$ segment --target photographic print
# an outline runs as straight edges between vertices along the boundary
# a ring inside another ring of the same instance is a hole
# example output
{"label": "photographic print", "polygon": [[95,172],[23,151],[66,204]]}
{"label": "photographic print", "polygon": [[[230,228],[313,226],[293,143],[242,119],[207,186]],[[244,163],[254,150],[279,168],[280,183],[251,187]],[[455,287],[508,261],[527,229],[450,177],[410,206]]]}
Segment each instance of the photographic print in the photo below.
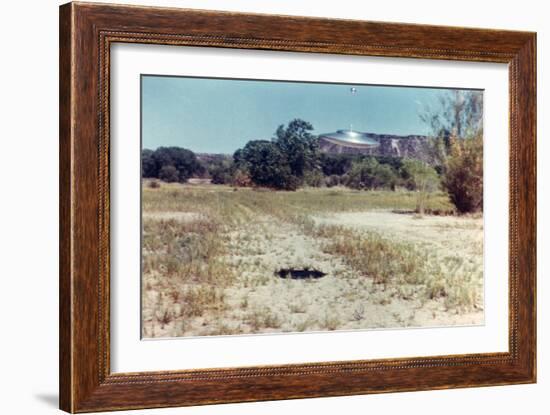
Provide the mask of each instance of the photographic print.
{"label": "photographic print", "polygon": [[71,413],[322,397],[533,383],[537,380],[536,247],[536,81],[537,35],[531,32],[185,9],[69,2],[59,9],[59,407]]}
{"label": "photographic print", "polygon": [[141,195],[142,227],[141,338],[157,338],[480,325],[484,323],[483,243],[483,90],[404,86],[141,75]]}

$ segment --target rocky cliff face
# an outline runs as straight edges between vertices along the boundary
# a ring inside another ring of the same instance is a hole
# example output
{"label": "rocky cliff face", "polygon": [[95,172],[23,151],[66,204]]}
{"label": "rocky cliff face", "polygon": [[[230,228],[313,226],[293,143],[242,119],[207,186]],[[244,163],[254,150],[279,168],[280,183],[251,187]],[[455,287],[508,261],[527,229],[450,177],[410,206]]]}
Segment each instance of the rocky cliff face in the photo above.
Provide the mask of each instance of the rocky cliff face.
{"label": "rocky cliff face", "polygon": [[368,133],[368,137],[377,141],[380,146],[368,148],[360,148],[335,144],[319,137],[319,145],[322,152],[334,154],[363,154],[377,156],[387,156],[418,159],[427,162],[431,161],[429,156],[428,147],[428,137],[417,135],[402,136],[381,134]]}

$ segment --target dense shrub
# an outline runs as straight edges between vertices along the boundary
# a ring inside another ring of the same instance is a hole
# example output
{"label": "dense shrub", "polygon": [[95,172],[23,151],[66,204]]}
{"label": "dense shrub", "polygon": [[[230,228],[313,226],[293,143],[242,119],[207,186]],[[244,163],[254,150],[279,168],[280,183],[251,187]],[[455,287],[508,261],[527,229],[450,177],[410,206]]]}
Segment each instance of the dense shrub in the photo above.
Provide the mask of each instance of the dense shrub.
{"label": "dense shrub", "polygon": [[313,171],[306,172],[304,176],[304,182],[307,186],[316,187],[320,187],[324,186],[325,183],[324,176],[321,171],[317,170],[311,170]]}
{"label": "dense shrub", "polygon": [[232,164],[229,162],[224,161],[220,162],[217,162],[210,165],[208,169],[209,174],[211,178],[211,182],[214,184],[230,184],[232,181]]}
{"label": "dense shrub", "polygon": [[172,165],[164,165],[160,170],[158,176],[160,179],[166,182],[176,182],[180,181],[180,176],[178,170]]}
{"label": "dense shrub", "polygon": [[340,185],[341,181],[341,176],[339,176],[334,174],[327,177],[325,177],[325,186],[328,187],[332,187]]}
{"label": "dense shrub", "polygon": [[332,154],[322,153],[320,156],[320,166],[325,176],[329,176],[336,175],[340,176],[348,172],[351,168],[354,160],[358,160],[357,156],[350,154]]}
{"label": "dense shrub", "polygon": [[482,132],[469,139],[460,139],[453,142],[451,149],[450,155],[447,160],[446,167],[446,172],[443,179],[443,185],[449,194],[451,200],[459,212],[463,213],[481,211],[483,207],[483,147]]}
{"label": "dense shrub", "polygon": [[424,179],[428,180],[429,184],[435,183],[436,187],[439,185],[439,174],[436,169],[421,161],[414,159],[407,159],[403,161],[398,173],[400,178],[400,185],[410,190],[421,190],[424,184]]}
{"label": "dense shrub", "polygon": [[483,209],[483,196],[483,93],[479,91],[454,90],[441,96],[440,104],[435,111],[428,109],[419,117],[431,128],[433,137],[429,150],[436,166],[442,177],[442,184],[456,208],[460,213],[473,212]]}
{"label": "dense shrub", "polygon": [[244,187],[248,187],[252,185],[252,181],[247,171],[240,169],[236,169],[233,174],[232,179],[232,184],[233,186]]}
{"label": "dense shrub", "polygon": [[[377,162],[382,165],[387,165],[391,167],[393,171],[397,173],[402,167],[403,165],[403,158],[399,157],[391,156],[374,156]],[[373,156],[366,156],[369,157],[373,157]]]}
{"label": "dense shrub", "polygon": [[397,182],[397,177],[393,169],[388,164],[380,164],[375,158],[369,158],[359,162],[355,162],[352,167],[349,173],[346,185],[352,188],[362,190],[369,190],[385,188],[390,189],[394,189]]}
{"label": "dense shrub", "polygon": [[376,156],[360,154],[338,154],[322,153],[319,158],[320,168],[325,176],[337,175],[340,176],[348,173],[351,169],[354,163],[360,162],[367,159],[375,159],[380,164],[389,165],[396,173],[402,166],[402,158],[391,156]]}
{"label": "dense shrub", "polygon": [[[142,173],[143,177],[158,178],[164,180],[163,177],[168,177],[171,181],[184,182],[191,177],[202,173],[203,168],[192,151],[183,148],[175,147],[160,147],[154,151],[146,149],[142,150]],[[169,165],[174,169],[166,169]]]}

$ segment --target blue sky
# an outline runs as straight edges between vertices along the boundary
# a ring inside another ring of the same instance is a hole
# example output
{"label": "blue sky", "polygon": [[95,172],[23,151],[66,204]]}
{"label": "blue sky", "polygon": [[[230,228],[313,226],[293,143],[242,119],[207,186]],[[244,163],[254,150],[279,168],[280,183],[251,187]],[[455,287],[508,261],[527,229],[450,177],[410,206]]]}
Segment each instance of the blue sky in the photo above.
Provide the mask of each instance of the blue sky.
{"label": "blue sky", "polygon": [[[331,132],[352,127],[358,131],[404,135],[429,133],[427,126],[420,121],[418,114],[426,105],[435,108],[438,104],[438,97],[446,90],[430,88],[312,83],[152,76],[142,76],[142,148],[156,149],[161,146],[179,146],[198,152],[231,154],[251,139],[270,139],[279,125],[284,124],[295,118],[301,118],[312,123],[316,134]],[[353,94],[350,88],[357,88]]]}

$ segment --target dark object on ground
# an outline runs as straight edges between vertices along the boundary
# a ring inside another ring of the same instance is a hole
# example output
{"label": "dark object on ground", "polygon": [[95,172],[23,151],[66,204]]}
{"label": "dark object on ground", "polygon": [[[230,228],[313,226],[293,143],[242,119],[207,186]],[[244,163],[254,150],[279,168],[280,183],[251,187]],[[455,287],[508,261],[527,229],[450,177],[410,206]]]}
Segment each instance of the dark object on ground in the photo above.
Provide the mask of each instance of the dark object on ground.
{"label": "dark object on ground", "polygon": [[284,268],[276,272],[277,275],[282,278],[301,279],[313,278],[316,279],[326,276],[326,273],[318,270],[312,269],[291,269],[293,268],[285,269]]}
{"label": "dark object on ground", "polygon": [[156,180],[152,180],[148,182],[148,187],[152,189],[156,189],[161,187],[160,182]]}

